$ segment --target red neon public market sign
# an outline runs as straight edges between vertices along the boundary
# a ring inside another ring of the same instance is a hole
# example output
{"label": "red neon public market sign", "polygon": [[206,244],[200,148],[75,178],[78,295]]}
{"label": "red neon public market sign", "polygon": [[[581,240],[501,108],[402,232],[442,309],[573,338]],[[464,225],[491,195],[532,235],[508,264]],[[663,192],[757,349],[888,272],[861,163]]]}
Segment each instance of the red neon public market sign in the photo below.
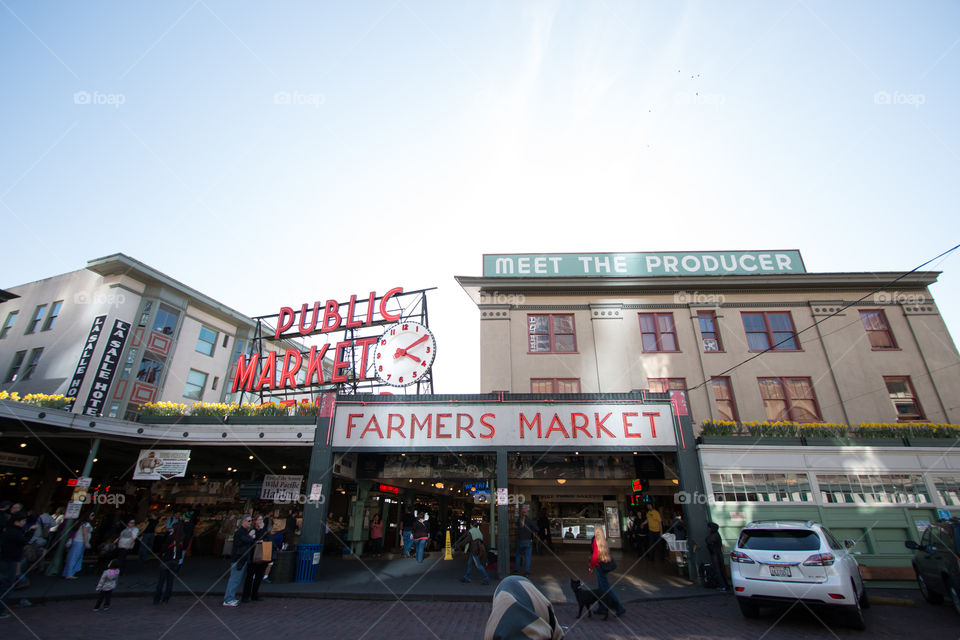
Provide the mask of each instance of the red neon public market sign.
{"label": "red neon public market sign", "polygon": [[[311,346],[306,363],[305,379],[302,385],[297,383],[296,377],[304,365],[303,356],[297,349],[286,349],[280,357],[276,350],[269,351],[260,362],[260,354],[253,353],[248,361],[243,353],[237,361],[232,390],[257,391],[265,388],[270,390],[333,383],[344,383],[349,380],[346,370],[350,369],[350,363],[344,360],[344,352],[355,347],[362,348],[359,371],[359,381],[366,380],[367,362],[371,346],[376,344],[380,336],[371,336],[338,342],[334,345],[334,360],[330,380],[324,380],[323,359],[332,344],[326,343],[319,348]],[[341,304],[335,300],[328,300],[323,304],[316,300],[311,307],[305,302],[297,312],[292,307],[282,307],[279,312],[277,325],[273,338],[278,341],[283,334],[293,328],[298,315],[297,331],[302,336],[370,326],[375,322],[375,311],[379,311],[379,320],[393,322],[399,321],[402,315],[389,313],[386,306],[390,298],[403,292],[401,287],[392,288],[380,298],[379,306],[375,304],[377,297],[375,292],[370,292],[366,302],[366,314],[360,318],[355,317],[358,296],[352,294],[345,310],[341,313]],[[257,376],[258,362],[261,366],[261,373]]]}

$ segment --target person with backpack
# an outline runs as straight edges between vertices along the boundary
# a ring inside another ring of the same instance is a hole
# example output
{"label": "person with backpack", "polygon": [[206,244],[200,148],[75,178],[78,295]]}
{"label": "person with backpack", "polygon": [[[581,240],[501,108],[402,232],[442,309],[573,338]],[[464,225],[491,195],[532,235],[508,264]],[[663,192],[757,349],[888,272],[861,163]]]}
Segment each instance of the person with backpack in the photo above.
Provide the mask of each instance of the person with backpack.
{"label": "person with backpack", "polygon": [[471,582],[470,577],[472,569],[475,564],[482,576],[482,584],[485,585],[489,584],[489,577],[484,565],[486,564],[486,548],[483,534],[479,527],[479,521],[474,521],[472,526],[457,542],[454,546],[458,548],[465,544],[468,555],[467,568],[464,576],[460,578],[461,582],[467,583]]}

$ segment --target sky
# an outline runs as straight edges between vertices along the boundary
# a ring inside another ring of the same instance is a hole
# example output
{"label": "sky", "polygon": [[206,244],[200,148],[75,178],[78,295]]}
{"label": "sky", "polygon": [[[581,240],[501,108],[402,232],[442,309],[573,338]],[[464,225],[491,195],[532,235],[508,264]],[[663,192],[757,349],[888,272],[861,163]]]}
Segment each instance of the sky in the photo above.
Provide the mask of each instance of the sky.
{"label": "sky", "polygon": [[[121,251],[249,316],[277,313],[280,307],[377,291],[437,287],[428,297],[430,324],[438,340],[433,389],[439,393],[473,393],[479,390],[479,313],[453,276],[481,276],[483,253],[602,252],[799,249],[809,271],[909,271],[960,242],[960,120],[960,4],[891,2],[523,2],[264,2],[177,0],[157,3],[0,0],[0,221],[4,239],[0,260],[0,289],[83,268],[89,260]],[[931,291],[955,340],[960,334],[960,250],[926,267],[944,272]]]}

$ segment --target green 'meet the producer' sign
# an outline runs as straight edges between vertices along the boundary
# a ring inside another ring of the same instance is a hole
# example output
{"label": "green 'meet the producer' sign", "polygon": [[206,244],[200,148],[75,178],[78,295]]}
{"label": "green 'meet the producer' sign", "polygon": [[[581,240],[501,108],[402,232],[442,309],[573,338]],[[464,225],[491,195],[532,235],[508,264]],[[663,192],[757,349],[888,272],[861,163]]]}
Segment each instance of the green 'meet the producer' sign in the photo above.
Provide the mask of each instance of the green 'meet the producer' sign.
{"label": "green 'meet the producer' sign", "polygon": [[483,259],[483,276],[488,277],[571,277],[594,276],[619,277],[664,276],[748,275],[765,274],[806,273],[802,259],[798,250],[779,251],[685,252],[519,254],[484,254]]}

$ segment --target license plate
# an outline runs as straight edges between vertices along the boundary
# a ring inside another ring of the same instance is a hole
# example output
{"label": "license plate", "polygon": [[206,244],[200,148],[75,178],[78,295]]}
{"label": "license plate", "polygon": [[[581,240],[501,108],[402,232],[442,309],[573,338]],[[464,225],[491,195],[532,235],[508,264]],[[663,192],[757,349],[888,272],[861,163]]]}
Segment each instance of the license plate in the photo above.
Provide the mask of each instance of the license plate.
{"label": "license plate", "polygon": [[791,577],[791,570],[789,566],[770,566],[770,575],[773,577]]}

